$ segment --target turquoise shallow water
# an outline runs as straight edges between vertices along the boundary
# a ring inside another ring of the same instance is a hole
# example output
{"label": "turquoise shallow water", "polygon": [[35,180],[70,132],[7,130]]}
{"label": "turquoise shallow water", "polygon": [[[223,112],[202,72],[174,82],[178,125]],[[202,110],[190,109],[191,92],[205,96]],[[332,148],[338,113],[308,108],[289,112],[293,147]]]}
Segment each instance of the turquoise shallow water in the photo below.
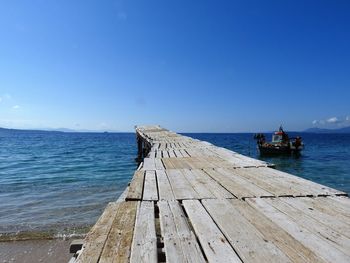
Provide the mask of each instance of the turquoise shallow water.
{"label": "turquoise shallow water", "polygon": [[[106,204],[117,199],[130,180],[136,167],[135,159],[137,150],[134,133],[67,133],[0,130],[0,233],[14,233],[24,231],[53,231],[53,233],[73,233],[79,228],[93,224],[101,214]],[[350,193],[350,135],[340,135],[332,134],[322,135],[302,134],[307,148],[300,158],[287,157],[267,158],[261,158],[276,164],[277,168]],[[252,134],[197,134],[188,135],[253,157],[260,158],[256,150],[255,143],[252,139]]]}
{"label": "turquoise shallow water", "polygon": [[116,200],[127,185],[136,167],[134,159],[136,155],[135,135],[131,133],[95,133],[65,133],[43,132],[12,132],[0,132],[0,232],[34,231],[53,230],[58,233],[68,228],[68,232],[80,227],[92,224],[101,213],[104,207],[108,202]]}

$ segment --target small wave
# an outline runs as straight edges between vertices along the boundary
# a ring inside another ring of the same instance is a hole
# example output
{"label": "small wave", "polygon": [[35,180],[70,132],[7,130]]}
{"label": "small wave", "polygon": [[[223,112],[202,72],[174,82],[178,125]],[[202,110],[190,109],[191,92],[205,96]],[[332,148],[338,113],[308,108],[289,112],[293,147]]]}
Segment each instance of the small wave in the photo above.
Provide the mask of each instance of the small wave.
{"label": "small wave", "polygon": [[13,241],[35,240],[56,239],[60,239],[65,240],[73,238],[84,238],[89,230],[90,230],[90,225],[89,227],[85,227],[70,229],[58,230],[36,231],[22,231],[6,233],[0,233],[0,242]]}

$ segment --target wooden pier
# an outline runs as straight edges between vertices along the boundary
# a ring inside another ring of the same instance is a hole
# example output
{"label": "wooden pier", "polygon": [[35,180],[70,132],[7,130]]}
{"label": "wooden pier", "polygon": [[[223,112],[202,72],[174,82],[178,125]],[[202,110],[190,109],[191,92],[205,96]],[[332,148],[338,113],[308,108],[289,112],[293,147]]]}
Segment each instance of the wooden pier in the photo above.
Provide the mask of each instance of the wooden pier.
{"label": "wooden pier", "polygon": [[247,157],[212,144],[180,135],[157,126],[141,126],[136,128],[139,151],[138,158],[142,161],[124,194],[115,202],[109,204],[97,222],[86,237],[82,248],[71,261],[83,263],[126,262],[245,262],[350,262],[350,200],[345,193],[271,168],[268,163]]}

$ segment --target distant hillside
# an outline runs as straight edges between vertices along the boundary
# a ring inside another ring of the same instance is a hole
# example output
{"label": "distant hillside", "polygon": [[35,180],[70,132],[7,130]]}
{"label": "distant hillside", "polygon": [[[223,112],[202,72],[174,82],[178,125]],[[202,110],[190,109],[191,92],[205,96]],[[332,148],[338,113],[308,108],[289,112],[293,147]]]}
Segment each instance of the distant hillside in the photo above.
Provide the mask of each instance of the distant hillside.
{"label": "distant hillside", "polygon": [[304,132],[313,133],[350,133],[350,126],[348,127],[347,127],[336,129],[328,129],[314,128],[310,128],[304,131]]}
{"label": "distant hillside", "polygon": [[[21,132],[64,132],[64,131],[59,129],[57,130],[45,130],[37,129],[39,130],[33,129],[20,129],[4,128],[0,127],[0,131],[4,131]],[[67,130],[66,132],[68,132]]]}

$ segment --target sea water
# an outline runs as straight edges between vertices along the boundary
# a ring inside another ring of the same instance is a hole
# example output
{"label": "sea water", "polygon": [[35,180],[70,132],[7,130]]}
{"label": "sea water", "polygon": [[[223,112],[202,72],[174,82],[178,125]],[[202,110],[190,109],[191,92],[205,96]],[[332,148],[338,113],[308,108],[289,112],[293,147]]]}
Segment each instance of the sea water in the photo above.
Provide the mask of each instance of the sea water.
{"label": "sea water", "polygon": [[[132,177],[134,171],[137,167],[135,160],[137,153],[135,134],[131,133],[74,133],[0,130],[0,235],[18,235],[26,233],[48,232],[53,235],[69,235],[83,231],[96,222],[108,202],[115,201],[125,188]],[[301,134],[305,143],[305,150],[300,157],[260,157],[252,134],[203,134],[197,133],[187,135],[256,158],[276,164],[276,168],[317,182],[350,193],[350,134]]]}
{"label": "sea water", "polygon": [[0,233],[8,233],[49,231],[55,234],[76,232],[94,223],[108,202],[116,200],[126,187],[137,166],[135,161],[136,151],[135,134],[129,133],[72,133],[25,131],[0,131]]}

